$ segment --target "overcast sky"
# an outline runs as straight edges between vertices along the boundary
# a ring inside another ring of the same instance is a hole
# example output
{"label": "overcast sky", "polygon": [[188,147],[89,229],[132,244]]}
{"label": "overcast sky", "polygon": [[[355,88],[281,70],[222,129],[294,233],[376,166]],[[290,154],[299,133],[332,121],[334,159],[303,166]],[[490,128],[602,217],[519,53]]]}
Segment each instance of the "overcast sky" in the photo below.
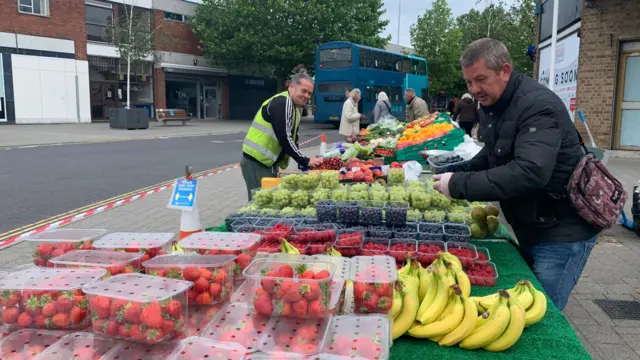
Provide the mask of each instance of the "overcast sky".
{"label": "overcast sky", "polygon": [[[416,22],[418,15],[422,15],[426,9],[431,7],[432,0],[384,0],[386,13],[382,16],[390,21],[383,35],[392,35],[391,43],[395,44],[398,43],[397,37],[398,27],[398,9],[399,1],[401,1],[400,38],[400,45],[411,46],[411,42],[409,30],[411,25]],[[448,0],[448,3],[452,10],[454,17],[468,12],[471,8],[484,8],[485,4],[492,0],[481,0],[479,5],[476,5],[477,0]],[[514,2],[511,0],[506,0],[507,6],[509,6]]]}

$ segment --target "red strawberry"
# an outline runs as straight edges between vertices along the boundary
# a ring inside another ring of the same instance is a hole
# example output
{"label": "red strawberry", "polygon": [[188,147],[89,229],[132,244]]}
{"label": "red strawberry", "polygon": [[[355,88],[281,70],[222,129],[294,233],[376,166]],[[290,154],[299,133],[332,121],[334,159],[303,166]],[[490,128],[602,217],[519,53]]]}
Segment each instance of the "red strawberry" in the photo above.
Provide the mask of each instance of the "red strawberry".
{"label": "red strawberry", "polygon": [[52,323],[57,327],[63,329],[68,327],[69,325],[69,318],[67,314],[63,313],[58,313],[52,317]]}
{"label": "red strawberry", "polygon": [[203,292],[196,297],[196,303],[198,304],[205,305],[209,305],[211,304],[213,300],[211,294],[208,292]]}
{"label": "red strawberry", "polygon": [[162,326],[162,312],[160,304],[157,302],[152,302],[143,307],[140,317],[140,322],[144,325],[154,328],[158,328]]}
{"label": "red strawberry", "polygon": [[2,313],[2,322],[5,324],[12,325],[10,324],[15,324],[20,314],[20,311],[18,307],[12,306],[13,307],[8,307],[3,310]]}
{"label": "red strawberry", "polygon": [[303,298],[300,301],[293,303],[292,307],[293,309],[294,314],[300,317],[304,318],[307,314],[308,304],[307,300]]}
{"label": "red strawberry", "polygon": [[132,339],[140,341],[145,339],[145,335],[142,329],[140,324],[133,324],[130,329],[130,334]]}
{"label": "red strawberry", "polygon": [[95,314],[100,318],[104,319],[109,318],[110,314],[111,299],[107,297],[101,296],[96,296],[92,301],[91,307]]}
{"label": "red strawberry", "polygon": [[189,289],[187,293],[187,300],[189,304],[192,304],[196,302],[196,299],[199,293],[192,289]]}
{"label": "red strawberry", "polygon": [[194,290],[198,292],[198,293],[202,293],[209,290],[209,281],[203,277],[199,277],[194,283]]}
{"label": "red strawberry", "polygon": [[321,299],[317,299],[312,301],[311,302],[310,300],[308,309],[309,313],[309,316],[313,318],[322,318],[326,316],[326,308],[320,300]]}
{"label": "red strawberry", "polygon": [[239,268],[243,270],[251,263],[252,259],[251,256],[245,253],[239,253],[236,260],[237,264],[241,267]]}
{"label": "red strawberry", "polygon": [[0,294],[0,299],[2,299],[2,305],[7,307],[11,307],[17,305],[20,300],[21,299],[19,294],[15,292],[11,291],[3,291],[1,295]]}
{"label": "red strawberry", "polygon": [[166,307],[166,311],[168,315],[175,319],[181,318],[180,317],[182,313],[182,306],[180,302],[175,300],[170,300],[167,305]]}
{"label": "red strawberry", "polygon": [[133,266],[129,265],[128,265],[126,266],[125,266],[122,272],[125,273],[135,273],[136,271],[136,270]]}
{"label": "red strawberry", "polygon": [[123,314],[125,322],[136,324],[140,323],[140,319],[141,313],[140,304],[138,303],[133,303],[129,302],[124,308],[124,314]]}
{"label": "red strawberry", "polygon": [[200,268],[200,277],[204,277],[206,280],[210,280],[212,277],[213,276],[212,272],[205,268]]}
{"label": "red strawberry", "polygon": [[393,290],[390,285],[389,283],[376,283],[375,286],[375,291],[378,296],[384,296],[389,297],[393,296]]}
{"label": "red strawberry", "polygon": [[171,320],[165,319],[163,322],[162,329],[164,333],[168,334],[172,332],[175,328],[176,326],[175,322]]}
{"label": "red strawberry", "polygon": [[216,269],[213,276],[213,282],[221,285],[227,282],[228,277],[227,272],[223,269]]}
{"label": "red strawberry", "polygon": [[95,331],[102,332],[104,333],[106,330],[107,320],[103,319],[94,319],[93,322],[93,328]]}
{"label": "red strawberry", "polygon": [[363,305],[366,311],[371,312],[375,312],[377,311],[378,301],[378,296],[372,293],[366,292],[364,300]]}
{"label": "red strawberry", "polygon": [[282,299],[286,295],[289,290],[294,284],[291,280],[283,280],[277,290],[274,296],[275,299]]}
{"label": "red strawberry", "polygon": [[42,315],[44,315],[46,317],[51,317],[53,316],[58,312],[56,308],[56,303],[52,302],[48,302],[42,309]]}
{"label": "red strawberry", "polygon": [[39,256],[44,258],[49,256],[52,252],[54,250],[52,245],[48,243],[42,243],[38,246],[37,251],[37,253]]}
{"label": "red strawberry", "polygon": [[274,314],[285,317],[291,315],[292,311],[292,307],[291,303],[282,300],[278,300],[276,303],[275,309],[274,310]]}
{"label": "red strawberry", "polygon": [[118,330],[120,325],[118,323],[116,320],[113,319],[109,321],[106,326],[106,333],[109,335],[114,336],[118,334]]}
{"label": "red strawberry", "polygon": [[[117,318],[119,313],[121,313],[122,310],[125,305],[127,305],[128,301],[123,299],[114,299],[111,304],[110,311],[110,317],[113,318]],[[122,320],[124,319],[119,319],[120,322],[124,321]]]}
{"label": "red strawberry", "polygon": [[40,302],[40,300],[36,297],[38,296],[33,295],[25,301],[25,306],[26,310],[32,317],[38,315],[42,313],[42,308]]}
{"label": "red strawberry", "polygon": [[71,310],[69,317],[70,320],[72,324],[79,324],[84,321],[87,315],[87,310],[83,309],[82,308],[78,306],[74,306]]}
{"label": "red strawberry", "polygon": [[62,292],[61,296],[58,297],[56,301],[56,307],[59,313],[65,313],[70,312],[72,307],[73,307],[73,303],[72,299],[74,299],[74,296],[72,292]]}
{"label": "red strawberry", "polygon": [[310,283],[302,285],[302,289],[305,299],[309,300],[309,301],[317,299],[321,296],[321,289],[318,283],[312,282],[310,282]]}
{"label": "red strawberry", "polygon": [[65,251],[64,249],[56,249],[51,252],[51,258],[54,258],[62,255],[66,252]]}
{"label": "red strawberry", "polygon": [[386,312],[391,309],[392,303],[392,299],[388,297],[380,297],[377,304],[377,309],[378,309],[382,312]]}
{"label": "red strawberry", "polygon": [[293,278],[293,274],[294,274],[293,268],[289,265],[286,264],[281,266],[278,271],[280,277]]}
{"label": "red strawberry", "polygon": [[210,284],[209,291],[213,299],[218,299],[220,296],[222,292],[222,288],[219,284],[215,283],[211,283],[213,284]]}
{"label": "red strawberry", "polygon": [[144,333],[144,337],[149,343],[154,344],[163,340],[164,336],[163,330],[161,329],[149,329]]}
{"label": "red strawberry", "polygon": [[260,296],[257,296],[254,300],[254,307],[257,313],[260,314],[267,315],[271,315],[273,311],[273,305],[271,299],[268,294],[264,294]]}
{"label": "red strawberry", "polygon": [[283,297],[284,300],[290,302],[297,302],[303,299],[303,294],[306,293],[307,289],[305,288],[306,289],[301,288],[301,284],[296,283],[292,283],[291,285],[286,292]]}
{"label": "red strawberry", "polygon": [[200,276],[200,269],[196,267],[185,267],[183,271],[183,279],[190,281],[197,281]]}
{"label": "red strawberry", "polygon": [[[145,253],[140,259],[140,261],[141,263],[151,259],[151,256],[149,254]],[[130,251],[133,252],[138,252],[137,250],[139,249],[135,249],[137,251]],[[133,250],[134,250],[134,249],[130,249]]]}
{"label": "red strawberry", "polygon": [[125,338],[127,338],[131,336],[130,328],[131,330],[132,325],[128,324],[120,324],[118,328],[118,336]]}
{"label": "red strawberry", "polygon": [[267,277],[261,280],[261,284],[262,288],[270,295],[273,295],[277,289],[278,280],[270,279],[268,279],[268,277],[279,277],[279,272],[275,271],[270,271],[264,276]]}
{"label": "red strawberry", "polygon": [[41,314],[34,317],[34,323],[37,327],[41,328],[45,328],[49,327],[50,321],[48,318]]}
{"label": "red strawberry", "polygon": [[330,273],[326,270],[321,270],[315,274],[315,279],[318,280],[322,279],[326,279],[330,277]]}

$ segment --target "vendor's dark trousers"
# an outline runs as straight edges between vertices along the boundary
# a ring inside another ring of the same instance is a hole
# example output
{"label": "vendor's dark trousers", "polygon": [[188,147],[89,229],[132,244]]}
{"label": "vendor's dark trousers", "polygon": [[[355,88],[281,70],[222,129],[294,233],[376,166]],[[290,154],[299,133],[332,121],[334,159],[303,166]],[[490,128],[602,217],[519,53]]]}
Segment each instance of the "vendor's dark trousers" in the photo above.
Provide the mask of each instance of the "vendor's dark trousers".
{"label": "vendor's dark trousers", "polygon": [[467,135],[471,136],[473,127],[474,127],[475,123],[471,121],[459,121],[459,126],[464,130]]}
{"label": "vendor's dark trousers", "polygon": [[255,161],[250,160],[244,157],[243,157],[240,163],[241,171],[247,187],[249,201],[253,200],[251,190],[256,189],[261,187],[262,178],[267,177],[277,177],[278,169],[276,165],[269,167],[265,166]]}
{"label": "vendor's dark trousers", "polygon": [[541,243],[529,246],[521,246],[520,251],[523,257],[530,267],[538,280],[542,285],[546,293],[558,309],[563,310],[567,303],[572,290],[577,283],[597,239],[597,234],[595,237],[581,242],[565,243]]}

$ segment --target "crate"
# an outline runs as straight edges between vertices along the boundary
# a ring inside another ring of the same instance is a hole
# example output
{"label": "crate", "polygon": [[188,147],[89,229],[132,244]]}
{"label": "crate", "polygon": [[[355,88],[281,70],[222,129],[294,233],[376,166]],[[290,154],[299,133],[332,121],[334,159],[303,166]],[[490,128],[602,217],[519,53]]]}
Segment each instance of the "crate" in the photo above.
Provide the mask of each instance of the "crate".
{"label": "crate", "polygon": [[464,136],[465,134],[463,130],[455,128],[446,135],[435,139],[429,140],[421,144],[409,146],[405,148],[396,151],[396,157],[399,161],[416,160],[416,161],[420,158],[424,164],[424,160],[420,157],[419,152],[425,150],[452,150],[464,141]]}

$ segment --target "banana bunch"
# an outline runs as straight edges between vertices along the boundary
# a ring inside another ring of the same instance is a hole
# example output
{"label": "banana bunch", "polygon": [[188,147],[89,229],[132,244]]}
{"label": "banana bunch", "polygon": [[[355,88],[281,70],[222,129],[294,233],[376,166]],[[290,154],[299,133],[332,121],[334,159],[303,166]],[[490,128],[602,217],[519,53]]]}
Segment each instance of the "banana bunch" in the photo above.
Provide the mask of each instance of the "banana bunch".
{"label": "banana bunch", "polygon": [[488,351],[496,352],[506,350],[515,344],[520,337],[525,326],[525,311],[523,307],[519,302],[517,297],[511,296],[507,290],[501,290],[498,294],[498,299],[487,311],[477,318],[474,330],[459,343],[461,348],[470,350],[482,348]]}
{"label": "banana bunch", "polygon": [[284,238],[280,238],[280,242],[282,253],[285,253],[295,255],[300,255],[300,251],[292,245]]}
{"label": "banana bunch", "polygon": [[326,243],[325,254],[329,256],[336,256],[340,257],[342,256],[340,252],[333,247],[331,243]]}
{"label": "banana bunch", "polygon": [[420,304],[419,297],[419,291],[420,285],[419,274],[421,266],[417,261],[408,260],[405,266],[398,271],[399,284],[394,290],[394,296],[390,315],[393,319],[392,336],[394,340],[406,333],[415,321]]}
{"label": "banana bunch", "polygon": [[[506,290],[511,297],[515,297],[526,313],[525,326],[530,326],[540,321],[546,313],[547,307],[547,300],[545,295],[534,287],[529,280],[519,280],[513,288]],[[475,302],[480,313],[484,313],[495,307],[499,299],[499,294],[496,293],[482,297],[470,297]]]}

